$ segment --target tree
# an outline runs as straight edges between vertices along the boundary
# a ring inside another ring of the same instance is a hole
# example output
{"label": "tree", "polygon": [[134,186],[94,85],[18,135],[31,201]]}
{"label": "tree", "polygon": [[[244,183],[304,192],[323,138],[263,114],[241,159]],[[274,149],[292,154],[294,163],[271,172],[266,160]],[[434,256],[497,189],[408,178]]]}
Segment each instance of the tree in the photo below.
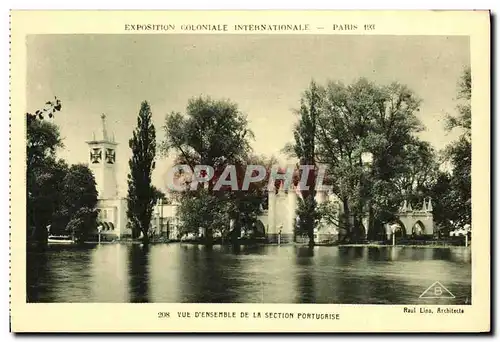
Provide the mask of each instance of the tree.
{"label": "tree", "polygon": [[44,120],[46,114],[49,118],[53,118],[56,112],[60,111],[62,107],[60,100],[56,96],[55,101],[47,101],[44,108],[38,110],[34,113],[26,113],[27,131],[27,168],[28,172],[34,168],[38,163],[42,162],[48,158],[54,157],[57,148],[63,147],[62,141],[60,135],[59,128],[52,122]]}
{"label": "tree", "polygon": [[316,193],[315,189],[316,177],[316,162],[315,149],[316,147],[315,140],[317,128],[317,118],[321,109],[322,94],[323,90],[312,80],[309,87],[304,93],[301,102],[300,109],[296,112],[299,116],[299,121],[294,130],[294,135],[295,143],[293,147],[293,152],[299,159],[299,164],[313,167],[312,171],[306,167],[302,172],[307,172],[306,176],[306,189],[301,189],[301,196],[298,202],[298,208],[297,212],[299,219],[298,233],[307,232],[309,240],[309,246],[314,246],[314,234],[315,222],[317,218],[315,198]]}
{"label": "tree", "polygon": [[[227,191],[213,191],[213,187],[227,165],[243,165],[247,159],[250,151],[249,139],[254,135],[247,127],[247,119],[239,110],[236,104],[228,100],[215,100],[209,97],[197,97],[189,100],[185,115],[177,112],[170,113],[166,118],[164,127],[166,134],[162,147],[162,151],[167,154],[173,151],[177,154],[176,162],[180,164],[187,164],[193,172],[196,165],[205,165],[213,167],[215,171],[215,176],[208,184],[207,190],[199,185],[196,191],[190,191],[180,194],[181,200],[179,211],[180,221],[184,222],[183,227],[187,230],[197,231],[200,227],[206,229],[205,243],[211,244],[214,230],[229,226],[229,221],[231,217],[239,218],[243,210],[237,203],[237,198],[242,194],[232,194]],[[226,210],[230,206],[234,211]],[[188,179],[189,183],[193,179]]]}
{"label": "tree", "polygon": [[96,207],[98,200],[98,194],[94,177],[92,172],[87,165],[79,164],[75,164],[70,167],[64,179],[64,187],[63,192],[64,202],[62,216],[67,216],[67,226],[66,230],[78,241],[84,241],[92,231],[96,229],[97,212]]}
{"label": "tree", "polygon": [[85,241],[85,240],[96,226],[97,212],[94,208],[85,207],[81,207],[72,215],[70,220],[67,225],[67,232],[68,230],[76,241],[81,243]]}
{"label": "tree", "polygon": [[205,230],[205,234],[217,232],[224,236],[229,233],[229,221],[231,217],[230,213],[235,209],[231,202],[227,196],[215,196],[209,193],[207,189],[201,189],[194,193],[189,192],[184,195],[178,209],[178,213],[181,223],[180,230],[181,234],[186,233],[193,233],[198,234],[201,227]]}
{"label": "tree", "polygon": [[178,153],[179,161],[188,165],[194,170],[195,165],[209,165],[217,170],[221,170],[228,164],[235,164],[244,160],[250,150],[249,139],[253,137],[253,133],[246,127],[248,123],[245,115],[240,112],[236,104],[228,100],[214,100],[209,97],[197,97],[189,100],[186,110],[186,116],[176,111],[166,116],[165,127],[166,137],[161,149],[166,153],[173,150]]}
{"label": "tree", "polygon": [[47,240],[47,228],[55,211],[57,210],[61,201],[59,192],[65,170],[67,166],[64,162],[55,160],[56,149],[63,146],[58,127],[53,123],[46,120],[46,117],[52,118],[56,112],[61,111],[61,103],[56,97],[54,101],[47,101],[44,108],[38,110],[34,113],[26,113],[27,132],[26,161],[27,170],[26,171],[27,183],[26,187],[27,205],[27,235],[28,239],[33,238],[38,242],[45,243]]}
{"label": "tree", "polygon": [[140,231],[143,233],[143,241],[146,245],[149,241],[149,229],[154,206],[156,199],[156,195],[150,179],[155,165],[154,160],[156,152],[156,137],[155,128],[152,121],[152,114],[148,102],[142,102],[137,121],[137,126],[129,142],[129,146],[132,151],[132,156],[129,162],[128,187],[127,210],[127,216],[131,224],[133,237],[138,237]]}
{"label": "tree", "polygon": [[466,68],[461,76],[458,86],[458,100],[461,101],[457,106],[458,116],[447,116],[447,129],[450,131],[456,129],[460,130],[461,134],[458,140],[446,147],[445,152],[447,159],[451,163],[450,197],[455,199],[452,204],[454,212],[459,213],[454,222],[456,226],[463,226],[471,223],[471,146],[471,72],[470,68]]}
{"label": "tree", "polygon": [[67,173],[68,167],[64,161],[51,157],[43,160],[39,160],[36,165],[27,171],[28,175],[28,183],[27,187],[28,191],[27,206],[27,220],[28,228],[33,228],[28,230],[28,240],[32,238],[39,243],[43,243],[47,242],[48,232],[47,227],[53,223],[64,206],[64,179]]}
{"label": "tree", "polygon": [[394,181],[398,192],[401,196],[401,200],[407,200],[414,208],[423,202],[424,198],[432,197],[431,190],[434,186],[439,176],[439,166],[436,152],[429,142],[423,141],[415,137],[404,147],[401,159],[405,162],[401,164],[401,169]]}
{"label": "tree", "polygon": [[[396,213],[402,197],[395,186],[395,180],[407,171],[406,166],[408,161],[405,157],[405,149],[415,143],[414,134],[421,130],[422,126],[415,114],[418,110],[420,101],[410,89],[403,85],[394,83],[384,86],[377,85],[364,79],[359,80],[348,86],[338,82],[327,82],[321,109],[316,120],[315,151],[317,163],[326,165],[332,181],[333,191],[342,201],[343,222],[342,226],[351,238],[356,239],[364,235],[361,226],[362,217],[366,214],[367,203],[369,198],[369,230],[374,231]],[[373,157],[371,165],[363,165],[362,157],[365,152],[371,153]]]}
{"label": "tree", "polygon": [[329,201],[326,201],[318,205],[317,209],[318,215],[318,219],[320,219],[327,224],[331,226],[335,226],[339,227],[340,226],[339,215],[339,209],[337,203]]}
{"label": "tree", "polygon": [[[209,187],[201,188],[196,191],[190,191],[182,194],[179,211],[182,223],[181,230],[184,233],[192,232],[197,233],[199,228],[203,228],[214,233],[218,233],[225,238],[230,235],[233,238],[241,236],[242,229],[251,227],[257,223],[257,219],[266,205],[269,176],[269,171],[262,181],[250,183],[247,190],[235,191],[229,186],[223,186],[217,191],[212,191]],[[250,156],[248,161],[243,164],[235,165],[235,172],[236,182],[238,189],[242,188],[248,165],[260,165],[265,166],[268,161],[263,158],[255,156]],[[221,175],[215,175],[215,184]],[[254,172],[251,176],[257,176]],[[230,226],[232,220],[234,224]]]}
{"label": "tree", "polygon": [[48,121],[44,121],[28,116],[27,125],[27,168],[28,172],[34,168],[43,164],[43,162],[49,158],[54,158],[57,148],[64,147],[60,135],[59,128],[53,123]]}
{"label": "tree", "polygon": [[460,212],[455,210],[457,199],[452,195],[451,175],[447,172],[439,171],[436,181],[430,189],[430,196],[433,200],[433,219],[436,227],[438,227],[440,235],[448,236],[449,232],[453,228],[453,222],[459,221],[458,220]]}
{"label": "tree", "polygon": [[451,177],[451,187],[449,196],[455,199],[453,206],[455,212],[459,213],[458,217],[455,218],[455,225],[462,227],[466,224],[471,224],[471,142],[465,137],[463,136],[450,146],[447,151],[452,166]]}
{"label": "tree", "polygon": [[65,161],[56,158],[57,148],[63,147],[58,126],[47,120],[53,118],[56,112],[61,110],[61,103],[56,97],[54,101],[47,101],[45,107],[35,112],[26,114],[27,122],[27,218],[28,228],[35,227],[34,231],[28,231],[28,238],[33,237],[39,242],[47,242],[48,228],[52,234],[71,234],[79,241],[83,241],[91,230],[95,228],[97,196],[97,192],[94,177],[90,169],[86,165],[78,164],[69,167]]}
{"label": "tree", "polygon": [[448,115],[446,118],[446,127],[448,131],[450,131],[456,128],[461,129],[464,137],[470,140],[471,134],[471,80],[471,71],[470,67],[466,67],[463,72],[460,78],[458,85],[458,94],[457,98],[460,102],[457,106],[458,116]]}
{"label": "tree", "polygon": [[[37,168],[35,172],[35,181],[31,191],[34,199],[28,216],[35,220],[32,225],[44,227],[50,226],[50,233],[56,235],[71,235],[78,241],[84,241],[92,230],[96,229],[96,222],[97,214],[96,210],[97,198],[97,192],[94,177],[87,165],[77,164],[70,167],[62,160],[47,159],[43,168]],[[47,229],[39,229],[38,234],[46,235]]]}
{"label": "tree", "polygon": [[152,186],[153,191],[153,195],[155,203],[159,201],[160,199],[163,200],[163,204],[168,204],[169,201],[168,200],[165,193],[156,187],[154,186]]}
{"label": "tree", "polygon": [[458,96],[457,115],[447,115],[446,120],[445,127],[448,132],[455,130],[460,132],[458,139],[449,144],[442,152],[443,157],[446,167],[438,172],[435,183],[431,188],[430,195],[434,200],[434,220],[441,229],[442,234],[447,234],[451,230],[471,223],[471,106],[470,102],[471,98],[471,69],[468,67],[464,69],[458,83]]}

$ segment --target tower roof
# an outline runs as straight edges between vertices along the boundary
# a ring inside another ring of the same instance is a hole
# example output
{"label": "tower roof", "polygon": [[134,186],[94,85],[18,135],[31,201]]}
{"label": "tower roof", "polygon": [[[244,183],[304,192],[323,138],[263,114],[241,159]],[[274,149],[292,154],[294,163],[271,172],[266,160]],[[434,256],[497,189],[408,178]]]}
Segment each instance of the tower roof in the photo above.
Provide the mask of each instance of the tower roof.
{"label": "tower roof", "polygon": [[114,138],[114,134],[109,135],[107,130],[106,121],[106,116],[103,112],[100,117],[101,119],[101,129],[100,134],[96,135],[94,131],[93,134],[92,140],[86,142],[89,144],[92,144],[105,143],[113,145],[117,145]]}

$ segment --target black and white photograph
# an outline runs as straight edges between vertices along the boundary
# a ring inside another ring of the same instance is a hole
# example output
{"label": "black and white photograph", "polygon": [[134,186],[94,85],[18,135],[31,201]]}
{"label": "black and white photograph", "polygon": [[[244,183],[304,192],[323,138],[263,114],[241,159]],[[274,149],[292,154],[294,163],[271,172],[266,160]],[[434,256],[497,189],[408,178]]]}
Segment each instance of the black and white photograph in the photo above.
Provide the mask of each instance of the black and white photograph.
{"label": "black and white photograph", "polygon": [[[471,304],[471,294],[471,114],[471,74],[468,37],[426,36],[224,36],[192,34],[187,36],[63,35],[34,35],[27,38],[28,125],[27,130],[27,302],[150,302],[403,304],[423,303]],[[320,164],[324,170],[322,183],[318,183]],[[211,167],[212,179],[201,165]],[[242,189],[247,173],[248,189]]]}

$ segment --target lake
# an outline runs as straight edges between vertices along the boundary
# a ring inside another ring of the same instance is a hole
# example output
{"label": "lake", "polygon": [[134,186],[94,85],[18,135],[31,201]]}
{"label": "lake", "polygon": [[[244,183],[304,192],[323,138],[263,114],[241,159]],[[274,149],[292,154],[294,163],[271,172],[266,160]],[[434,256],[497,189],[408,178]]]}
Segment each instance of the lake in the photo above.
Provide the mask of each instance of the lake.
{"label": "lake", "polygon": [[[106,302],[223,303],[328,303],[351,304],[471,304],[471,253],[469,248],[461,247],[438,248],[394,247],[344,247],[318,246],[311,249],[305,246],[286,245],[242,246],[238,249],[230,246],[214,246],[210,248],[199,245],[174,243],[152,245],[146,248],[136,244],[66,245],[50,245],[42,251],[29,250],[27,256],[27,302],[79,302],[102,303]],[[450,292],[449,298],[419,298],[424,291],[437,281]]]}

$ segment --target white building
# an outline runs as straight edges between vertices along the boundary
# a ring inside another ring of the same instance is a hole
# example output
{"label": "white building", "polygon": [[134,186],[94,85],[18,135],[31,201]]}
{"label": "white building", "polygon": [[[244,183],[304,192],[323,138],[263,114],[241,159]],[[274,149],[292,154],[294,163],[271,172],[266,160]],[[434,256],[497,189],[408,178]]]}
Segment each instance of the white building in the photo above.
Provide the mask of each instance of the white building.
{"label": "white building", "polygon": [[165,237],[170,240],[180,240],[179,223],[180,223],[177,216],[178,203],[167,204],[163,204],[161,199],[154,207],[152,223],[152,230],[156,236],[160,236]]}
{"label": "white building", "polygon": [[[268,208],[259,218],[266,229],[265,233],[268,241],[274,243],[278,241],[278,235],[280,238],[280,243],[285,243],[293,241],[294,233],[298,218],[297,214],[298,202],[301,196],[297,188],[286,192],[282,187],[277,191],[270,191],[268,194]],[[329,240],[337,239],[338,235],[338,227],[324,222],[319,222],[318,226],[315,230],[315,241],[318,242]],[[339,203],[337,198],[333,195],[328,194],[326,191],[317,191],[315,198],[317,204],[319,205],[327,201],[331,201],[336,204]],[[339,207],[339,216],[340,214],[340,205]]]}
{"label": "white building", "polygon": [[93,134],[93,139],[87,142],[89,150],[89,166],[94,175],[98,194],[98,202],[97,207],[99,211],[98,222],[101,228],[101,235],[105,239],[120,239],[121,237],[130,236],[132,232],[127,228],[127,219],[126,215],[127,205],[126,199],[118,196],[118,190],[116,174],[116,150],[118,145],[114,140],[114,136],[109,136],[106,127],[105,114],[101,115],[102,124],[101,131],[99,134]]}

